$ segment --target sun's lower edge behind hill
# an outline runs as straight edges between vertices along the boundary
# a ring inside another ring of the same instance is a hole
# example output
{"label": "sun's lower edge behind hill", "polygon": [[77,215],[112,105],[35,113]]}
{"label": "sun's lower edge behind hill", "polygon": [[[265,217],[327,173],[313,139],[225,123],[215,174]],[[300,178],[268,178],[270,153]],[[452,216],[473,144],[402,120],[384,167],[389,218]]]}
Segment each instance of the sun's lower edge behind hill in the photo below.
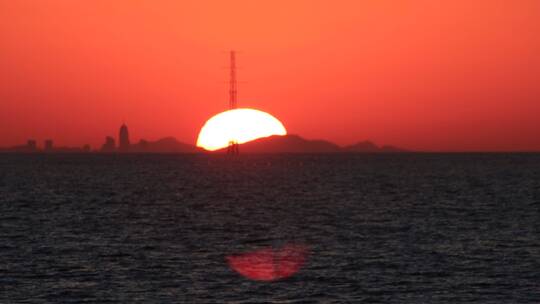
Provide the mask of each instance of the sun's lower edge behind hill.
{"label": "sun's lower edge behind hill", "polygon": [[222,112],[215,115],[206,121],[199,134],[196,145],[206,150],[213,151],[227,147],[231,141],[241,144],[257,139],[274,135],[286,135],[287,132],[283,124],[276,118],[270,114],[259,110],[247,108],[240,108]]}

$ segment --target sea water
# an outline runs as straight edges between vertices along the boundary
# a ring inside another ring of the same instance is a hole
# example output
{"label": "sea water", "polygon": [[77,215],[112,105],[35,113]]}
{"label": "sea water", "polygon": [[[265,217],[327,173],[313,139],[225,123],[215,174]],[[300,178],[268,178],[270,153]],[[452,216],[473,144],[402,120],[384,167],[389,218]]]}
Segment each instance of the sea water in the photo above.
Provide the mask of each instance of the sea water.
{"label": "sea water", "polygon": [[[33,155],[1,154],[0,159],[0,303],[410,303],[538,303],[540,299],[540,154],[418,154],[242,155],[238,156],[113,154]],[[305,262],[294,275],[272,281],[258,281],[243,276],[227,263],[227,257],[267,248],[280,248],[289,244],[301,244],[308,250]]]}

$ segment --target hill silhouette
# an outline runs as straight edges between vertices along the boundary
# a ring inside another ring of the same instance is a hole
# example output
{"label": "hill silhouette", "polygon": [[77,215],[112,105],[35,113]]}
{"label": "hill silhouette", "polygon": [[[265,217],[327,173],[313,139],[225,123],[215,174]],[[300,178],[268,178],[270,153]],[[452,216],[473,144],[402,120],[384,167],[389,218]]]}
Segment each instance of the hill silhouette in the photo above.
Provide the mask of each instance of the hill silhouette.
{"label": "hill silhouette", "polygon": [[[340,147],[330,142],[322,140],[307,140],[297,135],[286,135],[282,136],[278,135],[262,138],[249,142],[240,145],[241,153],[334,153],[340,151]],[[220,152],[225,152],[227,148],[218,150]]]}
{"label": "hill silhouette", "polygon": [[346,146],[342,148],[342,152],[361,153],[378,153],[407,152],[406,150],[389,145],[385,145],[380,147],[370,141],[362,141],[352,145]]}
{"label": "hill silhouette", "polygon": [[203,150],[193,145],[180,142],[174,137],[167,137],[154,141],[141,140],[136,144],[131,145],[129,152],[152,153],[193,153],[202,152]]}
{"label": "hill silhouette", "polygon": [[[240,145],[240,153],[378,153],[401,152],[405,152],[405,150],[389,146],[384,146],[380,147],[369,141],[365,141],[352,145],[344,147],[341,147],[331,142],[323,140],[311,140],[305,139],[297,135],[291,134],[282,136],[276,135],[259,139],[249,142]],[[214,151],[218,153],[225,153],[227,148]]]}
{"label": "hill silhouette", "polygon": [[375,152],[380,152],[380,148],[370,141],[362,141],[352,145],[346,146],[341,149],[345,152],[362,152],[366,153]]}

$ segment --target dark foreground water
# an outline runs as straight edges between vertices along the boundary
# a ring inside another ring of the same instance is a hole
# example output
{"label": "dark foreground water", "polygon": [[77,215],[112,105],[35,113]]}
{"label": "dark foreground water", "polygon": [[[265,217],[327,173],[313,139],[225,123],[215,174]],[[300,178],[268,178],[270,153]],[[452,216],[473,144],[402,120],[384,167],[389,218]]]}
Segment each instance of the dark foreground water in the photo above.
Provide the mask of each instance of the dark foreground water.
{"label": "dark foreground water", "polygon": [[[227,157],[198,155],[0,155],[0,303],[117,303],[310,303],[537,303],[540,299],[540,154],[440,154],[406,155],[288,155]],[[259,282],[245,278],[229,267],[226,261],[227,256],[288,244],[301,244],[309,249],[308,261],[294,276],[273,282]]]}

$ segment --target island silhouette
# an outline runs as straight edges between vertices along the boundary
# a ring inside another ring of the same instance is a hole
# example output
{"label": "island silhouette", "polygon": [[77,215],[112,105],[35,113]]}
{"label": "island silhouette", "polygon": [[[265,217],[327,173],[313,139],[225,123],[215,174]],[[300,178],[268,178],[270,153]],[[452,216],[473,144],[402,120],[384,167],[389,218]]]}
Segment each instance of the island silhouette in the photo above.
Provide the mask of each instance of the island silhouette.
{"label": "island silhouette", "polygon": [[[310,140],[294,134],[282,135],[284,136],[276,135],[257,139],[240,145],[240,152],[243,153],[361,153],[406,152],[406,150],[390,146],[384,146],[380,147],[370,141],[365,141],[359,142],[353,145],[342,147],[336,144],[326,140]],[[211,153],[226,153],[228,148],[224,148]]]}

